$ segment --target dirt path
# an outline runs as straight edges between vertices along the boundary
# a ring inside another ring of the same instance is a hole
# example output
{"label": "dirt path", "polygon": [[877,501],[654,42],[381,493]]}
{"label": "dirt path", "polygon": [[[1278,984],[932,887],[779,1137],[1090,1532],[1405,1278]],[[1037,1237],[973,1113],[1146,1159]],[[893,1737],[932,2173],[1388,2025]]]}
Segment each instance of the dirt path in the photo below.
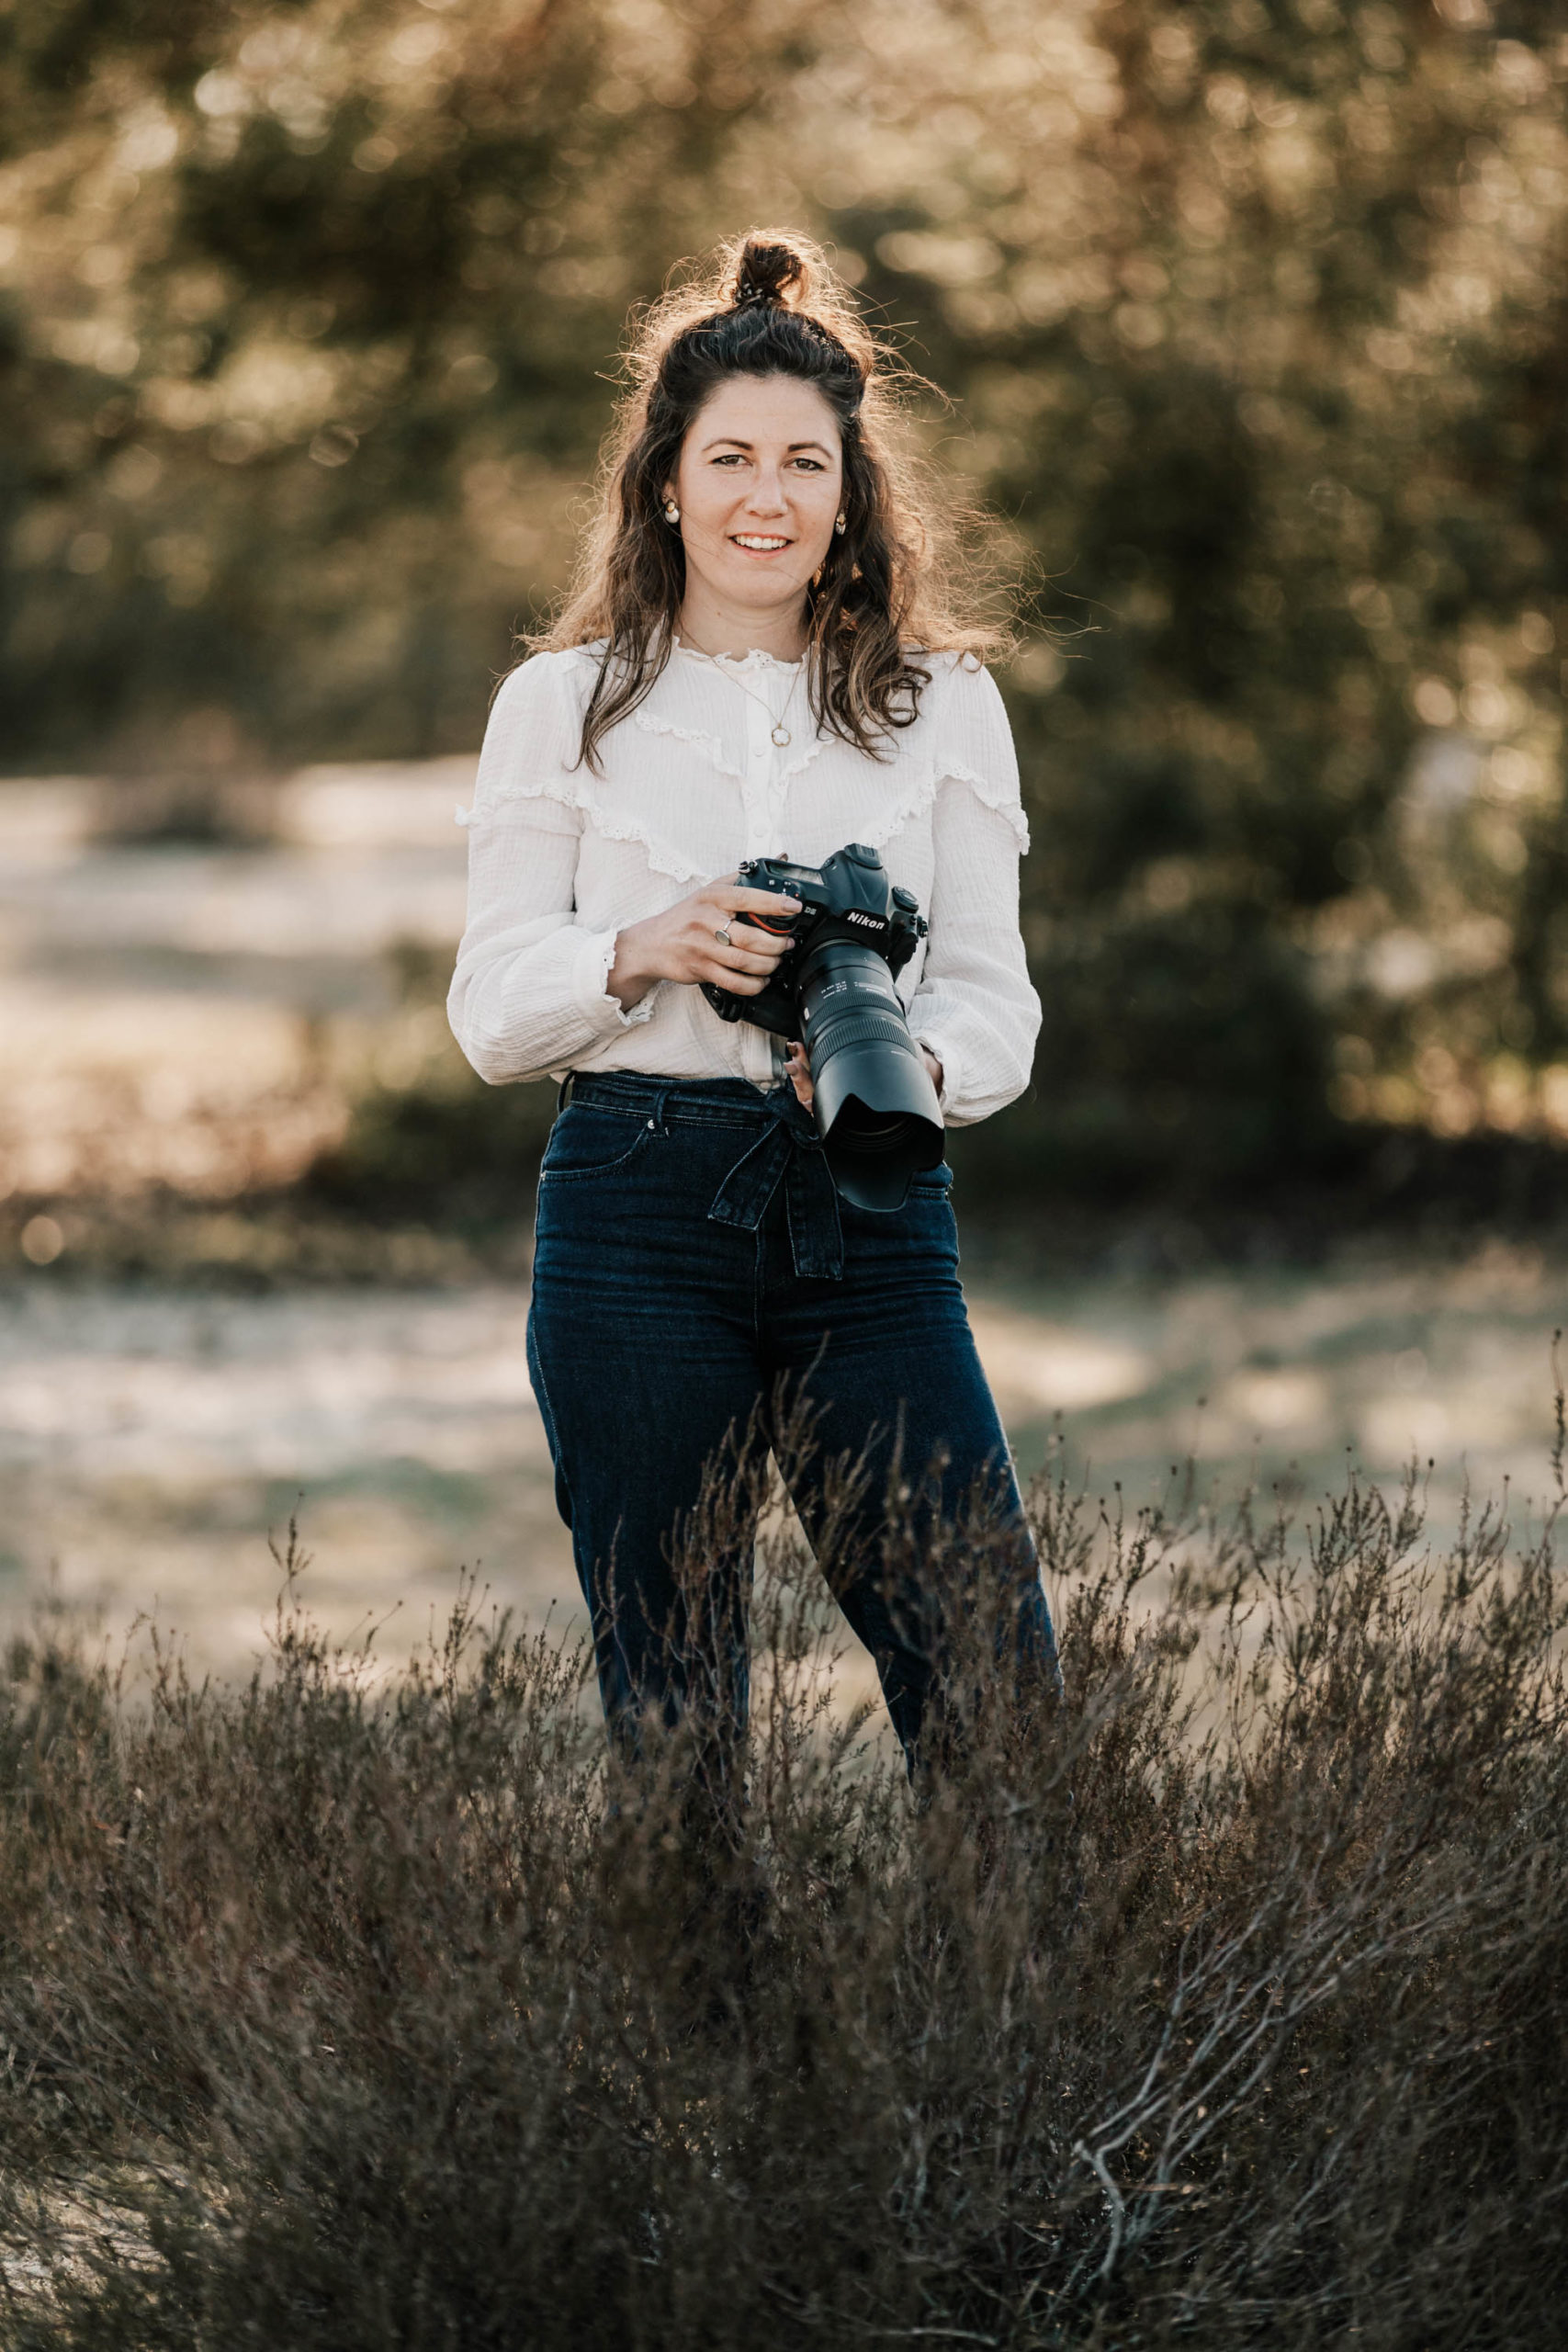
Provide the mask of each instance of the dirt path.
{"label": "dirt path", "polygon": [[[198,1661],[230,1670],[256,1651],[278,1581],[265,1542],[297,1511],[314,1562],[308,1589],[319,1611],[341,1632],[399,1605],[399,1646],[450,1599],[458,1565],[475,1566],[498,1599],[530,1614],[576,1605],[575,1585],[523,1354],[526,1291],[515,1285],[422,1292],[305,1291],[242,1298],[74,1286],[44,1272],[0,1290],[0,1606],[10,1619],[51,1588],[120,1629],[142,1611],[180,1630]],[[1438,1456],[1431,1493],[1434,1534],[1452,1529],[1466,1471],[1476,1491],[1543,1495],[1551,1428],[1550,1333],[1568,1314],[1568,1275],[1500,1254],[1444,1277],[1383,1266],[1322,1279],[1236,1277],[1150,1287],[1087,1285],[1022,1301],[973,1300],[977,1337],[1024,1473],[1043,1461],[1054,1410],[1062,1411],[1071,1459],[1100,1493],[1117,1478],[1134,1500],[1152,1495],[1190,1448],[1220,1494],[1297,1473],[1307,1503],[1337,1482],[1348,1456],[1391,1484],[1411,1450]]]}

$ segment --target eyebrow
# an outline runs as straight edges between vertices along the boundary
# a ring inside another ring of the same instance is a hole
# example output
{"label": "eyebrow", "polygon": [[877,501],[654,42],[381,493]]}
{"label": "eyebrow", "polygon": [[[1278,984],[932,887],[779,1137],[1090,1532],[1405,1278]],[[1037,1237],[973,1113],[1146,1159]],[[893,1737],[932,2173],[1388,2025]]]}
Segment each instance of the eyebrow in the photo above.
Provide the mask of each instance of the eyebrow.
{"label": "eyebrow", "polygon": [[[721,435],[704,445],[704,452],[721,447],[728,447],[750,451],[756,446],[738,436]],[[787,445],[786,454],[794,454],[808,450],[817,450],[825,455],[831,455],[828,446],[813,440],[807,440]]]}

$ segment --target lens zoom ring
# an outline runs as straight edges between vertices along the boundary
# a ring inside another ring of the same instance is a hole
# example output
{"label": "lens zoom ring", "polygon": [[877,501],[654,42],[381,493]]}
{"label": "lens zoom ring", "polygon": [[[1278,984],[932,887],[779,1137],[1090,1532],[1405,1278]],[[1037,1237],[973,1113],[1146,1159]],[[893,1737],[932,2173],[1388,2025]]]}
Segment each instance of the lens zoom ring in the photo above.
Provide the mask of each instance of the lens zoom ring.
{"label": "lens zoom ring", "polygon": [[869,1012],[854,1013],[823,1025],[828,1030],[826,1046],[818,1049],[818,1059],[849,1046],[870,1043],[880,1043],[913,1050],[912,1040],[907,1025],[901,1019],[889,1013]]}

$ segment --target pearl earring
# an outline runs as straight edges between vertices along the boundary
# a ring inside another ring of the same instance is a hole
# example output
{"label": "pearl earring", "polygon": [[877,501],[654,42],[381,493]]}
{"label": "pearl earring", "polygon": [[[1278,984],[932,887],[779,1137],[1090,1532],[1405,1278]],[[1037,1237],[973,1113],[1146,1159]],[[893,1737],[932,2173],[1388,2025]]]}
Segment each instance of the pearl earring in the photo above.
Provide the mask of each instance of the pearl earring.
{"label": "pearl earring", "polygon": [[841,510],[837,515],[834,526],[835,532],[841,536],[846,530],[846,515]]}
{"label": "pearl earring", "polygon": [[664,502],[663,514],[666,520],[671,526],[677,525],[680,520],[680,509],[674,499],[671,497]]}

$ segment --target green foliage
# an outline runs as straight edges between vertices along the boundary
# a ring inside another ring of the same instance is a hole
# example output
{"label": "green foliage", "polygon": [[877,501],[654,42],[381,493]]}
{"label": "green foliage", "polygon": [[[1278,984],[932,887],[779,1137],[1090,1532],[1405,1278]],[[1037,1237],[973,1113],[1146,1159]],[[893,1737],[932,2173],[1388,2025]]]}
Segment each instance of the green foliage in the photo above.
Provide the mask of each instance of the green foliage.
{"label": "green foliage", "polygon": [[952,1138],[954,1166],[975,1173],[989,1194],[1077,1193],[1104,1202],[1176,1189],[1230,1192],[1242,1173],[1268,1183],[1299,1173],[1303,1160],[1323,1171],[1345,1150],[1324,1107],[1326,1078],[1321,1025],[1302,985],[1299,961],[1254,908],[1221,903],[1184,913],[1132,917],[1115,924],[1081,921],[1055,933],[1048,959],[1049,1008],[1028,1099],[1005,1120]]}
{"label": "green foliage", "polygon": [[[1318,1148],[1327,1105],[1352,1118],[1555,1136],[1568,1126],[1568,982],[1560,684],[1568,628],[1564,54],[1553,13],[1465,1],[1223,0],[1018,12],[999,0],[640,6],[302,0],[232,13],[161,8],[29,8],[0,54],[0,116],[17,236],[0,336],[0,725],[13,763],[206,763],[471,747],[513,626],[561,584],[573,507],[608,412],[606,371],[628,303],[656,288],[671,259],[750,218],[795,218],[836,239],[847,269],[954,404],[929,428],[1035,566],[1027,641],[1009,683],[1038,843],[1025,882],[1062,1166],[1101,1133],[1122,1175],[1144,1156],[1147,1086],[1188,1004],[1169,1080],[1203,1109],[1166,1127],[1161,1155],[1249,1182]],[[1248,1000],[1235,1042],[1205,1033],[1202,967],[1235,940]],[[1123,1004],[1085,1000],[1084,974],[1126,971],[1158,1019],[1133,1042]]]}
{"label": "green foliage", "polygon": [[[1557,2216],[1568,2180],[1568,2086],[1560,1994],[1568,1924],[1561,1599],[1544,1539],[1517,1553],[1487,1512],[1442,1562],[1421,1555],[1418,1514],[1352,1487],[1300,1538],[1246,1512],[1223,1528],[1181,1504],[1110,1523],[1049,1481],[1032,1500],[1065,1635],[1066,1704],[1044,1720],[998,1702],[993,1667],[922,1806],[823,1709],[814,1679],[821,1589],[786,1544],[773,1546],[752,1616],[761,1658],[747,1815],[720,1836],[694,1811],[681,1738],[605,1811],[601,1733],[578,1702],[586,1660],[570,1647],[479,1623],[465,1590],[443,1642],[396,1670],[325,1641],[299,1611],[293,1551],[270,1662],[245,1688],[195,1687],[161,1650],[147,1700],[49,1634],[11,1653],[0,1746],[0,2107],[8,2154],[0,2196],[7,2342],[30,2352],[157,2352],[250,2339],[294,2347],[837,2345],[951,2340],[1010,2347],[1365,2345],[1464,2352],[1551,2341],[1568,2276]],[[951,1557],[961,1577],[981,1537],[964,1529]]]}
{"label": "green foliage", "polygon": [[530,1218],[538,1168],[555,1113],[555,1092],[547,1086],[491,1088],[476,1076],[455,1046],[443,1011],[449,972],[447,961],[418,942],[403,941],[388,959],[402,1009],[403,1048],[393,1074],[373,1071],[355,1091],[347,1129],[336,1147],[317,1158],[305,1177],[301,1198],[332,1213],[383,1226],[407,1219],[427,1222],[448,1234],[466,1228],[482,1234],[523,1225]]}
{"label": "green foliage", "polygon": [[535,1183],[555,1108],[554,1090],[545,1087],[487,1089],[448,1047],[414,1082],[393,1087],[374,1083],[357,1096],[344,1141],[315,1161],[307,1179],[310,1194],[333,1207],[381,1221],[411,1216],[431,1219],[445,1227],[522,1222],[531,1215]]}

